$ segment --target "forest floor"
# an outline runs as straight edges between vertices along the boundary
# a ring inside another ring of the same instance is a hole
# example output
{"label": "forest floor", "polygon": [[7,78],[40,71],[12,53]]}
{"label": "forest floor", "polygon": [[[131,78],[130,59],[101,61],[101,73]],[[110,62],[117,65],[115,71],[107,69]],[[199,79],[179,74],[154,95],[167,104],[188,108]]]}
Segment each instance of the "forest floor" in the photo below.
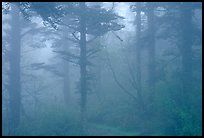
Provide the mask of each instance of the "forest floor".
{"label": "forest floor", "polygon": [[88,125],[88,132],[90,136],[137,136],[140,134],[136,132],[131,132],[123,130],[119,128],[106,125],[102,124],[96,124],[92,123]]}

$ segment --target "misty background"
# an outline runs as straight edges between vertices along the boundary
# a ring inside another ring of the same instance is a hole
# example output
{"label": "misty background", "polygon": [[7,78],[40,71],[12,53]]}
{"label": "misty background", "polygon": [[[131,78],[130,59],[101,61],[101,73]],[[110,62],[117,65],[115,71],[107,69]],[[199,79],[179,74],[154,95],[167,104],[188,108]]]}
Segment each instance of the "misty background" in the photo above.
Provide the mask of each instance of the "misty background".
{"label": "misty background", "polygon": [[2,2],[2,135],[33,136],[156,136],[160,135],[171,136],[202,136],[202,130],[202,6],[202,2]]}

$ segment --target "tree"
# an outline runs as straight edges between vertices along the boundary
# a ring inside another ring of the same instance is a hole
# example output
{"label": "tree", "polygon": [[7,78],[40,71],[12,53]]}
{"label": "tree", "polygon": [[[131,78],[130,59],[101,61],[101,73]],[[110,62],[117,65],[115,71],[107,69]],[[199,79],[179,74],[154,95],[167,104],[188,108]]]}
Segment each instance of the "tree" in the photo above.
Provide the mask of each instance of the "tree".
{"label": "tree", "polygon": [[9,70],[9,85],[8,89],[9,93],[9,98],[10,120],[9,118],[10,123],[9,123],[12,129],[11,135],[15,135],[15,131],[17,128],[20,122],[20,118],[21,102],[21,81],[20,83],[21,78],[20,71],[21,73],[20,66],[20,61],[21,41],[20,43],[21,38],[20,31],[21,33],[20,18],[20,12],[18,8],[15,3],[12,3],[11,6],[11,13],[12,17],[11,28],[12,26],[11,35],[11,41],[10,39],[11,44],[10,46],[11,50],[9,52],[10,69]]}
{"label": "tree", "polygon": [[193,13],[193,9],[191,3],[181,3],[181,16],[180,20],[181,34],[181,45],[179,45],[182,59],[182,76],[183,94],[183,98],[188,101],[189,101],[190,95],[193,89],[192,88],[192,81],[191,83],[192,77],[192,56],[193,58],[192,49],[193,41],[192,36],[193,32],[193,25],[192,21]]}
{"label": "tree", "polygon": [[[80,84],[81,102],[81,120],[82,134],[86,134],[86,122],[87,124],[86,115],[87,89],[87,72],[86,68],[87,64],[87,54],[86,45],[87,41],[86,38],[86,34],[92,34],[96,36],[102,35],[108,31],[112,30],[116,30],[121,29],[122,26],[120,26],[116,23],[112,22],[112,26],[109,26],[103,27],[103,24],[100,22],[103,22],[103,20],[102,21],[98,20],[100,21],[95,20],[94,22],[90,22],[93,18],[89,19],[88,16],[84,16],[84,14],[87,15],[90,9],[91,10],[95,11],[93,10],[95,9],[87,8],[85,3],[80,3],[79,6],[83,13],[79,14],[80,34],[80,44],[79,42],[80,48],[80,61],[79,59],[80,67]],[[99,17],[104,18],[104,21],[106,21],[104,25],[108,25],[108,21],[109,22],[112,20],[116,19],[115,15],[113,13],[112,16],[104,11],[105,13],[101,15],[100,14],[96,12],[97,19],[99,19]],[[109,15],[110,20],[105,16]],[[96,30],[99,26],[99,31],[96,31]],[[97,26],[94,28],[91,25]],[[109,28],[111,27],[116,27],[114,28]],[[87,31],[86,29],[87,26]]]}
{"label": "tree", "polygon": [[155,35],[156,31],[155,26],[155,17],[154,13],[155,9],[155,3],[151,2],[148,2],[146,6],[147,6],[147,12],[148,28],[148,34],[149,32],[148,40],[149,38],[148,43],[148,78],[149,76],[148,81],[148,87],[150,88],[148,88],[150,92],[150,93],[149,97],[150,96],[149,100],[151,101],[153,97],[152,97],[154,92],[155,82]]}
{"label": "tree", "polygon": [[[8,23],[11,27],[11,32],[10,30],[4,39],[3,37],[3,57],[6,63],[7,61],[9,65],[9,67],[8,68],[6,64],[3,70],[5,72],[5,76],[8,76],[8,83],[7,80],[4,80],[5,91],[9,93],[8,98],[6,96],[6,100],[8,100],[9,105],[8,109],[8,113],[7,113],[9,117],[8,120],[9,120],[8,127],[8,135],[15,135],[16,130],[20,124],[21,114],[23,112],[22,101],[22,71],[22,62],[21,62],[23,54],[22,49],[22,45],[21,40],[22,42],[23,37],[30,33],[35,33],[40,30],[34,30],[29,28],[25,28],[21,27],[24,26],[28,22],[25,22],[22,18],[20,10],[18,6],[18,3],[14,2],[16,3],[6,3],[6,14],[12,18],[8,20],[12,23]],[[30,26],[35,27],[35,24],[29,24]],[[5,7],[4,5],[1,6]],[[24,31],[22,30],[25,29]],[[8,74],[7,72],[8,69]]]}
{"label": "tree", "polygon": [[[21,8],[23,13],[24,13],[25,17],[29,17],[33,11],[37,13],[41,16],[43,20],[51,24],[55,28],[60,25],[64,25],[74,31],[72,34],[75,40],[74,41],[79,44],[80,52],[80,56],[74,56],[78,60],[77,63],[80,67],[80,86],[79,88],[81,96],[81,125],[82,135],[86,135],[86,115],[87,93],[87,65],[91,65],[87,58],[87,51],[86,44],[93,40],[97,37],[105,34],[110,31],[115,31],[119,30],[125,26],[121,25],[113,21],[121,17],[117,15],[110,10],[108,11],[102,8],[94,7],[88,7],[85,2],[75,3],[64,3],[66,4],[60,3],[59,4],[53,3],[47,3],[46,5],[41,3],[37,3],[33,2],[34,3],[20,3],[22,7],[27,7],[25,8]],[[73,55],[66,52],[60,51],[54,51],[60,54],[66,55],[68,60],[70,59],[70,54],[73,59],[73,56]],[[65,23],[61,20],[64,15],[70,16],[70,20]],[[41,9],[46,9],[50,12],[42,12]],[[75,34],[76,31],[80,35],[79,39]],[[93,36],[87,41],[87,35]],[[25,9],[29,9],[26,12]]]}
{"label": "tree", "polygon": [[[70,69],[69,61],[68,63],[65,59],[63,63],[64,69],[64,81],[63,88],[64,98],[66,106],[68,106],[70,102],[69,103],[70,97],[70,76],[69,78],[70,74],[69,67]],[[70,51],[70,49],[68,45],[66,44],[63,45],[64,51],[68,51],[66,52]],[[66,37],[66,33],[64,28],[63,35],[65,37]]]}
{"label": "tree", "polygon": [[[187,121],[187,117],[191,118],[196,118],[196,121],[198,121],[198,117],[195,117],[195,112],[198,112],[195,106],[194,100],[193,91],[195,92],[195,88],[193,86],[194,78],[193,74],[194,74],[193,68],[194,62],[193,64],[194,55],[193,48],[199,41],[198,29],[194,26],[197,26],[193,23],[193,19],[195,15],[195,9],[200,9],[199,3],[194,3],[190,2],[186,3],[181,2],[177,3],[160,3],[160,6],[164,7],[163,11],[164,15],[158,20],[160,24],[164,31],[159,34],[164,39],[166,39],[171,42],[172,45],[177,46],[174,49],[178,48],[178,54],[173,53],[169,55],[175,55],[175,57],[171,59],[180,59],[179,62],[181,64],[173,64],[178,67],[177,74],[176,78],[174,80],[178,79],[181,83],[177,89],[177,95],[179,94],[178,98],[170,97],[175,100],[178,109],[174,109],[177,111],[177,114],[174,114],[174,120],[177,125],[178,123],[178,132],[175,131],[174,133],[181,134],[185,133],[189,135],[193,135],[194,131],[191,126],[195,125],[193,121],[192,122]],[[180,115],[182,114],[187,114],[184,116]],[[188,122],[188,126],[184,123]],[[184,127],[186,131],[182,130]],[[169,114],[173,114],[172,112]],[[184,120],[182,121],[179,120]],[[199,127],[194,127],[197,128]]]}
{"label": "tree", "polygon": [[136,63],[135,67],[136,65],[136,77],[138,98],[140,101],[142,109],[144,110],[144,103],[142,95],[142,91],[141,76],[141,44],[140,40],[141,32],[141,10],[142,6],[141,4],[143,3],[137,2],[135,6],[136,6],[136,21],[137,25],[136,30],[136,38],[135,42],[136,41],[135,45],[136,58],[135,58]]}

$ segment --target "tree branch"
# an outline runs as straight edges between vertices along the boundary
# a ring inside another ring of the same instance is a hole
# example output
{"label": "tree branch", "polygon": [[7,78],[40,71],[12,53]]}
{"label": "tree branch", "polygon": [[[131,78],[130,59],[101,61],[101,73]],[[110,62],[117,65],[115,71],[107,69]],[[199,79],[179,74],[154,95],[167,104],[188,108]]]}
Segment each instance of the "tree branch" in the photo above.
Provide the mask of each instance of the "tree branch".
{"label": "tree branch", "polygon": [[112,11],[114,8],[115,4],[116,3],[112,2],[112,6],[110,10],[107,11]]}
{"label": "tree branch", "polygon": [[63,57],[61,58],[69,62],[74,64],[79,65],[79,62],[72,61],[72,60],[68,58]]}
{"label": "tree branch", "polygon": [[76,32],[72,33],[73,37],[78,41],[81,41],[76,37],[75,33]]}
{"label": "tree branch", "polygon": [[179,55],[177,55],[165,63],[162,67],[163,68],[167,67],[169,63],[173,61],[179,57],[181,56]]}
{"label": "tree branch", "polygon": [[[126,56],[126,58],[128,66],[128,70],[130,71],[128,71],[130,76],[131,84],[133,87],[134,88],[137,90],[138,90],[138,88],[135,76],[129,62],[128,61]],[[132,78],[132,79],[131,80],[131,78]]]}
{"label": "tree branch", "polygon": [[74,43],[78,43],[80,42],[74,39],[72,39],[68,37],[63,37],[66,39]]}
{"label": "tree branch", "polygon": [[58,53],[67,57],[70,57],[74,59],[79,59],[79,56],[77,56],[68,52],[64,51],[59,51],[53,50],[53,52]]}
{"label": "tree branch", "polygon": [[95,40],[98,36],[95,36],[95,37],[87,41],[87,44],[90,43]]}
{"label": "tree branch", "polygon": [[88,51],[87,52],[87,57],[89,57],[100,51],[100,49],[92,49]]}
{"label": "tree branch", "polygon": [[122,43],[123,41],[113,30],[112,32]]}
{"label": "tree branch", "polygon": [[109,67],[111,70],[113,77],[113,78],[118,86],[127,94],[135,100],[137,101],[137,97],[136,97],[127,90],[118,80],[116,76],[116,73],[114,71],[110,61],[108,53],[107,54],[107,58]]}

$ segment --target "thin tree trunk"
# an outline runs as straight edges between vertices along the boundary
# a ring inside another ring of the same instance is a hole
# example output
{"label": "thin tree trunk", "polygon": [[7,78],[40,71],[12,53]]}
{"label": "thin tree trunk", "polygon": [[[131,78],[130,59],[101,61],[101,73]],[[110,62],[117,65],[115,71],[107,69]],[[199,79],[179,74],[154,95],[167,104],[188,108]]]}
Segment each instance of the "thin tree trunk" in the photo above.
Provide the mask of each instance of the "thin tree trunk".
{"label": "thin tree trunk", "polygon": [[63,87],[64,101],[66,106],[68,106],[70,102],[69,103],[70,97],[70,87],[69,72],[69,63],[66,61],[64,61],[64,66],[63,64],[64,68],[64,82]]}
{"label": "thin tree trunk", "polygon": [[[69,75],[69,62],[68,62],[65,60],[63,60],[64,72],[64,76],[63,80],[64,78],[63,90],[64,98],[65,106],[69,106],[70,94],[70,82],[69,78],[70,80]],[[67,44],[68,43],[64,43],[63,47],[64,51],[68,51],[69,53],[69,48]],[[66,37],[66,33],[64,28],[63,33],[64,37]]]}
{"label": "thin tree trunk", "polygon": [[12,28],[11,33],[11,43],[10,47],[11,47],[9,55],[10,59],[9,58],[10,63],[9,78],[9,89],[8,87],[9,94],[9,98],[10,120],[10,125],[12,128],[12,134],[10,135],[15,135],[15,131],[18,126],[19,126],[20,120],[20,114],[21,96],[21,92],[20,73],[20,50],[21,52],[20,44],[21,37],[20,39],[20,21],[19,10],[15,3],[12,3],[11,6],[12,21],[11,24]]}
{"label": "thin tree trunk", "polygon": [[85,17],[84,13],[86,13],[86,7],[85,2],[80,2],[80,6],[83,12],[80,17],[80,84],[81,102],[81,129],[82,135],[86,135],[87,134],[86,127],[87,126],[86,113],[87,95],[87,86],[86,75],[87,77],[86,64],[87,61],[86,56],[86,24]]}
{"label": "thin tree trunk", "polygon": [[[185,104],[190,102],[190,94],[192,91],[192,35],[193,37],[192,30],[192,18],[193,14],[192,11],[189,6],[184,4],[181,11],[181,31],[182,43],[180,48],[182,59],[182,83],[183,91],[182,95],[183,103],[182,101],[183,106],[185,106],[190,107]],[[186,101],[188,102],[185,102]]]}
{"label": "thin tree trunk", "polygon": [[147,14],[148,21],[148,25],[149,31],[147,32],[151,35],[149,35],[149,39],[148,56],[148,88],[150,92],[150,95],[149,100],[152,101],[153,99],[154,90],[155,84],[155,28],[154,21],[155,23],[154,18],[154,7],[153,3],[149,3],[148,8],[149,6]]}
{"label": "thin tree trunk", "polygon": [[136,30],[136,45],[135,49],[136,53],[136,71],[137,87],[138,87],[137,90],[138,99],[140,104],[143,109],[144,109],[144,104],[142,94],[141,79],[141,46],[140,42],[141,30],[141,4],[142,3],[138,2],[136,4],[137,11],[136,20],[137,25]]}

